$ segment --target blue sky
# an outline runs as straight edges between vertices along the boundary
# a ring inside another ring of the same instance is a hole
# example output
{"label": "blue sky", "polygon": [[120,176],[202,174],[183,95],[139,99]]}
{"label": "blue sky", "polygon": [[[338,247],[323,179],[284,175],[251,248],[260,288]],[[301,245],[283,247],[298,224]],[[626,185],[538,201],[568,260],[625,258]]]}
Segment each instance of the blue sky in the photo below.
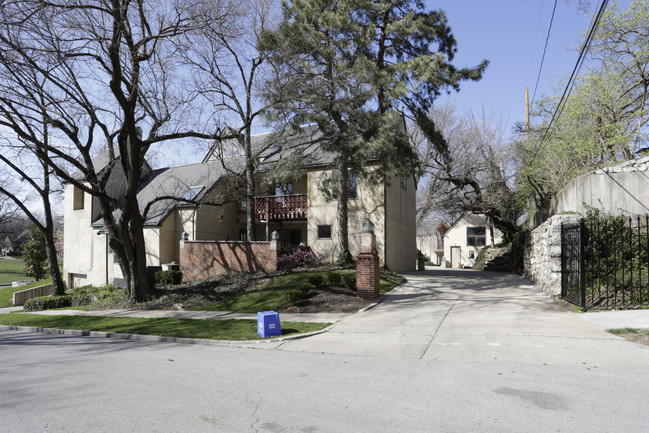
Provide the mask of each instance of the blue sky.
{"label": "blue sky", "polygon": [[[524,88],[528,87],[531,101],[555,0],[426,0],[429,9],[441,9],[446,12],[449,24],[457,41],[457,52],[454,62],[457,67],[474,66],[484,59],[491,61],[481,82],[464,82],[459,93],[454,93],[442,99],[450,99],[461,112],[469,110],[480,111],[483,106],[486,112],[500,117],[510,128],[517,122],[523,122],[525,117]],[[569,76],[578,58],[578,48],[581,44],[583,32],[590,26],[591,16],[578,9],[578,1],[559,0],[557,6],[543,67],[535,99],[556,93],[553,88],[560,76]],[[590,0],[590,8],[598,8],[600,0]],[[620,0],[621,6],[627,5],[630,1]]]}

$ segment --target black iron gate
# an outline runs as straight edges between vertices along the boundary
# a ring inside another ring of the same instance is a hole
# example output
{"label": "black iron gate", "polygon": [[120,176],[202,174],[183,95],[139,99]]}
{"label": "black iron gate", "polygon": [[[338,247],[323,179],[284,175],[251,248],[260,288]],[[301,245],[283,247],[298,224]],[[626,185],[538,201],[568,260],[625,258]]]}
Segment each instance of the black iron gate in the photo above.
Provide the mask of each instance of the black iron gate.
{"label": "black iron gate", "polygon": [[583,223],[576,223],[562,225],[561,230],[561,296],[568,301],[581,307],[585,307],[585,286],[584,263],[584,228]]}

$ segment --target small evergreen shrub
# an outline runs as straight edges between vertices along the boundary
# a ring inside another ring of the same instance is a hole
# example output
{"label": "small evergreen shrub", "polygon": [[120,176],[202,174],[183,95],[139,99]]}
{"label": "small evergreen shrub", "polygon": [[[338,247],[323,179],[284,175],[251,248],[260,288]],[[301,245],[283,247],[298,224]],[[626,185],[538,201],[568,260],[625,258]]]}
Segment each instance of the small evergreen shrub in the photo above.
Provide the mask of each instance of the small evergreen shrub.
{"label": "small evergreen shrub", "polygon": [[341,276],[339,273],[335,272],[331,272],[327,273],[327,283],[333,286],[335,286],[340,285],[341,281]]}
{"label": "small evergreen shrub", "polygon": [[23,306],[24,311],[28,312],[37,311],[41,311],[49,309],[69,307],[72,306],[72,295],[63,295],[61,296],[46,296],[38,297],[27,300]]}
{"label": "small evergreen shrub", "polygon": [[182,281],[182,271],[174,270],[168,270],[166,271],[159,271],[154,274],[155,283],[156,287],[165,287],[171,285],[179,285]]}
{"label": "small evergreen shrub", "polygon": [[342,275],[342,281],[345,286],[352,290],[356,290],[356,283],[357,277],[356,279],[356,274],[352,272],[348,273],[346,273]]}
{"label": "small evergreen shrub", "polygon": [[301,300],[306,298],[308,294],[312,287],[309,283],[304,283],[298,287],[288,292],[287,296],[290,303],[295,303]]}
{"label": "small evergreen shrub", "polygon": [[324,282],[324,277],[319,274],[315,274],[317,275],[313,275],[308,278],[309,283],[315,287],[321,287]]}

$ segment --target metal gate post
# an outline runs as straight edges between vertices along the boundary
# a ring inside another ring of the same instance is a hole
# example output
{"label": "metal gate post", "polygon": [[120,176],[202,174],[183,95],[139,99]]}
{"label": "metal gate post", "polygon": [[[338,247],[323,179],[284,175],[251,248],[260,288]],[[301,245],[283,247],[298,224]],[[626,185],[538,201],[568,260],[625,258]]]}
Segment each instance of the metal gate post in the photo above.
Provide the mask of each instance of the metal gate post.
{"label": "metal gate post", "polygon": [[580,295],[579,306],[584,309],[586,304],[585,281],[585,224],[583,218],[579,224],[579,232],[580,230],[579,239],[579,273]]}

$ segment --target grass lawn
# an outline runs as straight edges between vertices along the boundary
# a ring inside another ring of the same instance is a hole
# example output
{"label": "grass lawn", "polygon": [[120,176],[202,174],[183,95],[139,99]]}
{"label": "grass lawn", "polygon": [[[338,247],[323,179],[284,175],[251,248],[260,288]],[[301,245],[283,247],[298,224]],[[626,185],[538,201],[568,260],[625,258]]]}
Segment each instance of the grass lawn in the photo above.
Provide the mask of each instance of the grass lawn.
{"label": "grass lawn", "polygon": [[23,267],[23,260],[19,257],[13,258],[0,259],[0,285],[10,285],[13,281],[28,280],[33,280],[33,278],[27,277],[24,274],[22,269]]}
{"label": "grass lawn", "polygon": [[630,341],[649,346],[649,329],[621,328],[623,329],[612,329],[608,330],[609,333],[620,336]]}
{"label": "grass lawn", "polygon": [[[274,278],[266,284],[256,289],[244,293],[240,295],[222,302],[212,305],[194,308],[194,310],[209,311],[231,311],[245,313],[254,313],[262,311],[274,310],[286,304],[288,300],[289,292],[308,282],[309,278],[315,275],[320,275],[326,280],[327,272],[300,272],[286,275]],[[380,294],[385,293],[406,280],[402,277],[391,276],[387,278],[381,278],[380,283]],[[354,271],[349,271],[334,271],[341,274]]]}
{"label": "grass lawn", "polygon": [[8,287],[0,290],[0,308],[5,307],[13,307],[13,293],[15,292],[50,283],[52,278],[47,278],[47,279],[36,281],[32,283],[23,286],[17,287]]}
{"label": "grass lawn", "polygon": [[[257,333],[257,321],[230,319],[225,320],[209,319],[185,319],[105,317],[64,316],[48,316],[23,313],[19,314],[0,314],[0,325],[25,326],[77,330],[101,331],[105,332],[175,337],[241,341],[262,339]],[[316,331],[325,328],[331,324],[325,323],[281,322],[282,336],[298,334]]]}

